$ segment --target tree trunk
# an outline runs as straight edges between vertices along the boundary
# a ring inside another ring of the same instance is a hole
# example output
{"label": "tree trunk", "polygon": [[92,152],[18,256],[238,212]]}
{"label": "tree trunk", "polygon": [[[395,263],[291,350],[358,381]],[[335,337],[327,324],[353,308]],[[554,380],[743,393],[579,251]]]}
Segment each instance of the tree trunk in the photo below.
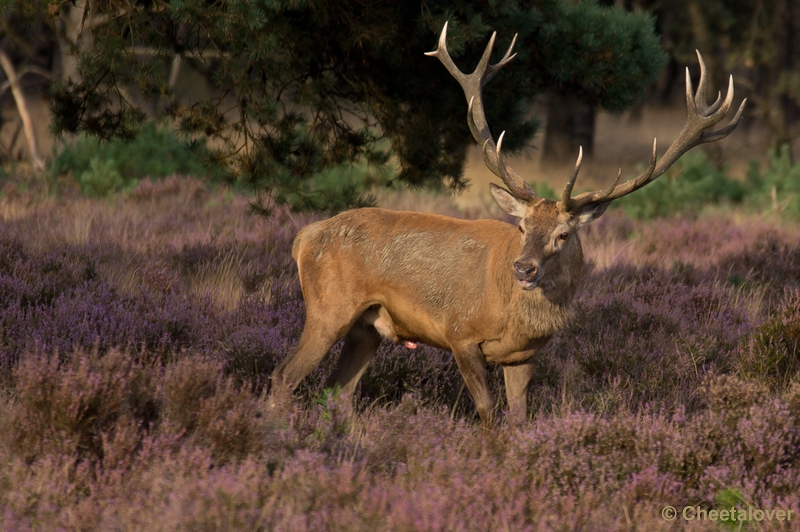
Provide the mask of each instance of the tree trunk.
{"label": "tree trunk", "polygon": [[32,119],[29,112],[24,92],[19,82],[16,70],[12,62],[8,56],[4,51],[0,50],[0,66],[6,74],[15,103],[23,125],[23,129],[27,138],[30,155],[34,168],[40,171],[45,169],[44,163],[39,153],[37,139]]}
{"label": "tree trunk", "polygon": [[579,147],[583,148],[583,154],[590,157],[593,153],[593,143],[596,109],[592,106],[578,101],[572,97],[554,94],[549,97],[549,108],[544,141],[543,156],[546,161],[555,162],[561,162],[573,159],[577,156]]}
{"label": "tree trunk", "polygon": [[64,82],[71,81],[78,84],[81,80],[78,69],[78,52],[90,49],[92,42],[91,24],[86,19],[86,2],[77,1],[74,5],[66,3],[61,6],[60,27],[57,32],[60,56],[61,78]]}

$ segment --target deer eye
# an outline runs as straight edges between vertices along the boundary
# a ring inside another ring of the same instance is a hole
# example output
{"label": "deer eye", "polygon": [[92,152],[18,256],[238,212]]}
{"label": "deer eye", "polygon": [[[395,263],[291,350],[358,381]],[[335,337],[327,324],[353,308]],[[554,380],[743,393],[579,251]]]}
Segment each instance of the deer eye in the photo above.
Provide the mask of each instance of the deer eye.
{"label": "deer eye", "polygon": [[522,227],[521,226],[517,226],[520,233],[524,234],[524,231]]}
{"label": "deer eye", "polygon": [[559,240],[566,241],[570,235],[570,233],[568,232],[563,232],[565,233],[561,233],[558,237]]}

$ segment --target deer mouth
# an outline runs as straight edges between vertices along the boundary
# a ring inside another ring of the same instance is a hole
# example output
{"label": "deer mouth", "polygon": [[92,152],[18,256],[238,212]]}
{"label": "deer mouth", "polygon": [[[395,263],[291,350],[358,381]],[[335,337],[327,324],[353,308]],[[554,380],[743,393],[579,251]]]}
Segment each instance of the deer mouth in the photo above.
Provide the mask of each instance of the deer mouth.
{"label": "deer mouth", "polygon": [[538,275],[532,278],[524,279],[517,277],[515,277],[520,287],[524,290],[532,290],[536,288],[540,285],[543,275]]}
{"label": "deer mouth", "polygon": [[518,283],[520,287],[524,290],[532,290],[536,288],[539,284],[539,280],[538,279],[530,280],[521,280],[517,279]]}

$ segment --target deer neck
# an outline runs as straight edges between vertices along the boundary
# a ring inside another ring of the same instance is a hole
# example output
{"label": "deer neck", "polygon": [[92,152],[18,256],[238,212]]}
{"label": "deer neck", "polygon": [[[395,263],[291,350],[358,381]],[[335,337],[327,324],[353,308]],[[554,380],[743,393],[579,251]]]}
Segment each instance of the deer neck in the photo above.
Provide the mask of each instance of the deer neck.
{"label": "deer neck", "polygon": [[519,310],[511,313],[520,328],[535,338],[549,336],[556,333],[565,326],[569,316],[569,308],[581,280],[583,268],[583,254],[577,234],[572,237],[576,240],[570,247],[562,252],[555,264],[544,263],[549,269],[542,280],[540,286],[532,290],[523,290],[509,272],[505,283],[508,289],[510,307]]}

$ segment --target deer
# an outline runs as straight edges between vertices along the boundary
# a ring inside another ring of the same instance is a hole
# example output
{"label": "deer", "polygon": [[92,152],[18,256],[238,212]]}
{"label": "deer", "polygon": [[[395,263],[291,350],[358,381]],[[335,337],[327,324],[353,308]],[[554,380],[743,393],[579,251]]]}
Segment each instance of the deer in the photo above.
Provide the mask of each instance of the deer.
{"label": "deer", "polygon": [[505,187],[490,182],[490,191],[498,206],[519,221],[516,225],[496,219],[463,220],[431,213],[390,211],[378,208],[353,209],[304,227],[293,241],[292,256],[296,262],[307,318],[297,347],[272,371],[272,385],[290,392],[319,364],[338,340],[345,338],[341,354],[324,386],[340,388],[342,394],[352,395],[383,339],[413,347],[419,342],[452,352],[485,429],[494,426],[496,401],[488,385],[486,362],[502,365],[508,408],[506,418],[513,424],[527,417],[527,392],[534,372],[536,355],[568,322],[570,305],[581,280],[584,262],[579,229],[603,215],[610,203],[652,183],[692,147],[726,138],[737,126],[742,115],[746,98],[726,127],[711,131],[729,112],[734,98],[733,76],[729,80],[726,97],[708,105],[706,98],[708,80],[701,52],[697,52],[701,78],[695,93],[687,66],[686,75],[687,122],[660,159],[655,138],[648,167],[640,175],[619,184],[621,172],[607,189],[572,195],[582,160],[582,148],[559,201],[542,198],[509,165],[502,154],[503,131],[495,143],[484,112],[482,89],[511,59],[517,35],[499,62],[489,64],[497,32],[493,33],[474,72],[468,75],[459,70],[447,51],[447,26],[445,22],[435,51],[424,54],[439,59],[460,85],[467,99],[467,124],[477,144],[482,145],[484,162]]}

